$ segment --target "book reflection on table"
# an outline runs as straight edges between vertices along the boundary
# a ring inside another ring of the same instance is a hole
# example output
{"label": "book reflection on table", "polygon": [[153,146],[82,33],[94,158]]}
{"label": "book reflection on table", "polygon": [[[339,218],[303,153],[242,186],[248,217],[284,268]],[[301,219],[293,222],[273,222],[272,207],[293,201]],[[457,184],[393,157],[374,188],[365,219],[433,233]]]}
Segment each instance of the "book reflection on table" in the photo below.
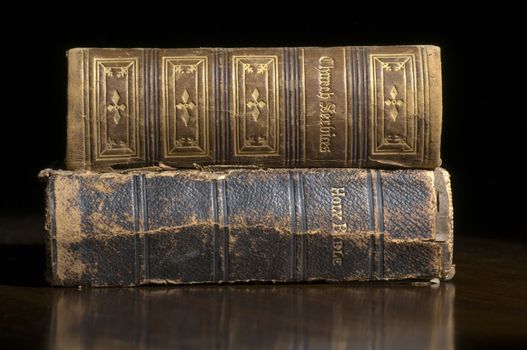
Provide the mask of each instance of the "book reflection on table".
{"label": "book reflection on table", "polygon": [[50,347],[58,349],[93,348],[130,349],[137,348],[195,348],[240,349],[251,348],[280,349],[359,348],[378,349],[393,348],[416,349],[453,349],[455,285],[445,283],[439,286],[349,284],[189,286],[183,287],[100,289],[55,289],[49,340]]}

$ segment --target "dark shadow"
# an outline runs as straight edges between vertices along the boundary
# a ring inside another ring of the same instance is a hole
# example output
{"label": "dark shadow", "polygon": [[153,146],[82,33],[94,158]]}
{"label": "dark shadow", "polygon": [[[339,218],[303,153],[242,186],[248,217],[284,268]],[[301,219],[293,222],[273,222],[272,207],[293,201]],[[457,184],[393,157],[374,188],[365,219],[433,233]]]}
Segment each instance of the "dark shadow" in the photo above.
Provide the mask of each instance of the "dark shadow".
{"label": "dark shadow", "polygon": [[5,285],[32,286],[46,286],[45,273],[46,262],[44,245],[30,244],[32,245],[0,245],[0,284]]}

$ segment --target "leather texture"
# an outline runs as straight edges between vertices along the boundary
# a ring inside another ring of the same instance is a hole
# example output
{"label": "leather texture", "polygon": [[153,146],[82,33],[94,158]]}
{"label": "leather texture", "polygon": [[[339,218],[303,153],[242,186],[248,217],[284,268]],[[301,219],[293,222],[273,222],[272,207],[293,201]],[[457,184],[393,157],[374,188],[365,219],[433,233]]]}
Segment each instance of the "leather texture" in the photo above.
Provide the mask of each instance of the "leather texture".
{"label": "leather texture", "polygon": [[48,204],[47,227],[51,283],[55,285],[128,286],[147,284],[177,284],[263,281],[272,282],[316,281],[355,281],[451,278],[454,272],[452,261],[453,242],[450,185],[448,175],[445,170],[366,170],[346,168],[335,169],[245,169],[156,171],[152,169],[104,173],[57,171],[45,171],[41,174],[48,179]]}
{"label": "leather texture", "polygon": [[77,48],[69,50],[67,168],[71,170],[102,170],[138,167],[163,164],[178,168],[191,168],[195,165],[237,164],[271,167],[347,167],[370,168],[412,168],[433,169],[440,165],[440,145],[442,110],[442,94],[440,48],[428,45],[409,45],[405,46],[382,46],[267,48],[116,49]]}

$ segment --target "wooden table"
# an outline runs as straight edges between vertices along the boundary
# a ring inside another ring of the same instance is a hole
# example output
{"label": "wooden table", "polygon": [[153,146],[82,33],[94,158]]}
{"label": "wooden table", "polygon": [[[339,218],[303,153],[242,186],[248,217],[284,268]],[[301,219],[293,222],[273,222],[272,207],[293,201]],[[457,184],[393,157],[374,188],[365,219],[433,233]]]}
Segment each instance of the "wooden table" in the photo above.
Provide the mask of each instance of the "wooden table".
{"label": "wooden table", "polygon": [[392,349],[527,348],[527,243],[484,239],[468,238],[458,235],[456,253],[457,274],[453,281],[436,286],[419,286],[408,284],[322,284],[205,286],[81,289],[47,288],[41,277],[44,254],[42,246],[0,246],[1,265],[0,277],[0,348],[115,349],[178,348],[215,349]]}

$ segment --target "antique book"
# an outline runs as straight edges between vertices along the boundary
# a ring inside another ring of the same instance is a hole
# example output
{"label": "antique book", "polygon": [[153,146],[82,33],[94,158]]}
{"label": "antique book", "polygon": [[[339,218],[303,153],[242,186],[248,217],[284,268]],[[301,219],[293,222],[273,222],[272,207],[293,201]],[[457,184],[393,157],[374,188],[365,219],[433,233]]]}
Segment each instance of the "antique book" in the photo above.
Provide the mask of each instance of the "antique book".
{"label": "antique book", "polygon": [[445,170],[368,170],[344,168],[296,169],[279,169],[179,170],[173,171],[127,170],[105,173],[56,171],[46,170],[40,175],[48,178],[47,197],[48,205],[47,220],[50,278],[52,285],[129,286],[147,284],[173,284],[234,282],[355,281],[450,278],[454,275],[453,255],[452,209],[449,178]]}
{"label": "antique book", "polygon": [[411,46],[267,48],[121,49],[78,48],[69,50],[67,169],[74,170],[125,168],[165,164],[175,167],[193,167],[194,162],[201,165],[222,164],[240,164],[273,167],[329,167],[414,168],[433,169],[440,165],[440,141],[442,110],[442,96],[440,51],[437,46]]}

